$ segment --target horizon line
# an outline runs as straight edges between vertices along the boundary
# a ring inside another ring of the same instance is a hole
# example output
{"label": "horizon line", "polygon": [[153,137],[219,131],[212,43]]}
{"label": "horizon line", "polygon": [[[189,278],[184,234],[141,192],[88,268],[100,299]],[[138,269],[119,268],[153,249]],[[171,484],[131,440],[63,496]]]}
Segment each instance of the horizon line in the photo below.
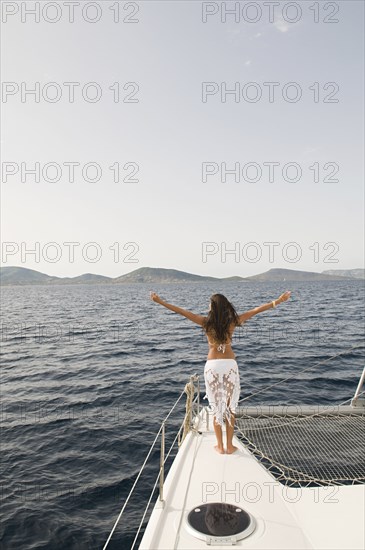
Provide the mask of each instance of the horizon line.
{"label": "horizon line", "polygon": [[175,271],[200,277],[210,277],[218,279],[225,279],[234,277],[238,277],[244,279],[263,274],[274,269],[286,270],[288,271],[314,273],[321,275],[325,271],[348,271],[365,269],[364,267],[352,268],[336,268],[324,270],[322,272],[316,271],[311,271],[304,269],[297,269],[277,267],[273,267],[253,275],[246,276],[240,275],[231,275],[220,277],[213,275],[202,275],[174,268],[157,267],[143,266],[123,274],[115,276],[116,277],[90,272],[86,272],[79,275],[68,276],[50,275],[36,269],[13,265],[7,266],[0,265],[0,269],[7,268],[27,269],[28,270],[43,274],[49,277],[66,278],[72,278],[81,277],[85,275],[92,275],[104,277],[111,279],[116,279],[132,273],[141,269],[157,269],[169,271]]}

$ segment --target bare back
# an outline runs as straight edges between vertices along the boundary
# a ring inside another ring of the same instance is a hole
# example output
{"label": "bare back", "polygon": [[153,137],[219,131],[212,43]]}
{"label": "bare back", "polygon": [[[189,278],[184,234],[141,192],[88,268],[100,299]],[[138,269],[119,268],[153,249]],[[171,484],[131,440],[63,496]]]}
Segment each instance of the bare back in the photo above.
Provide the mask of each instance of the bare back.
{"label": "bare back", "polygon": [[221,344],[214,342],[213,337],[211,340],[207,332],[206,334],[208,342],[209,348],[207,359],[235,359],[235,355],[232,348],[232,341],[233,333],[236,327],[236,326],[233,322],[230,326],[229,334],[229,338],[225,344]]}

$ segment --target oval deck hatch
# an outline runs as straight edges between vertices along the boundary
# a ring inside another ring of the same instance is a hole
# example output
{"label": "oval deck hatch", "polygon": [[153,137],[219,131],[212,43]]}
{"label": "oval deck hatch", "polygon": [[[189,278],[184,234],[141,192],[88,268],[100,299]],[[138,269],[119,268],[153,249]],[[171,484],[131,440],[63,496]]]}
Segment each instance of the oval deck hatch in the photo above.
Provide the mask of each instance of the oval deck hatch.
{"label": "oval deck hatch", "polygon": [[255,520],[248,512],[236,505],[219,502],[200,504],[195,507],[188,513],[187,520],[187,525],[191,533],[202,540],[213,539],[217,542],[223,539],[228,542],[231,538],[233,543],[246,537],[253,532],[255,525]]}

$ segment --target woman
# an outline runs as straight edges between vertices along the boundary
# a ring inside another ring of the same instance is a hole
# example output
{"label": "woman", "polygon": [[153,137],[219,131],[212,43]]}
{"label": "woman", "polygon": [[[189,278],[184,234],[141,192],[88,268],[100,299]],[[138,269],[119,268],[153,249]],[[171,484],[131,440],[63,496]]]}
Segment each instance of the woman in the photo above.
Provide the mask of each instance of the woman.
{"label": "woman", "polygon": [[156,293],[151,292],[150,296],[152,300],[177,313],[182,315],[203,328],[208,339],[209,349],[204,371],[206,394],[203,399],[208,398],[210,407],[216,412],[213,423],[218,445],[214,447],[218,453],[225,454],[222,436],[223,417],[226,417],[227,444],[226,453],[231,454],[237,450],[236,446],[232,445],[235,418],[234,414],[238,403],[240,392],[240,383],[237,363],[231,345],[234,328],[241,325],[254,315],[272,308],[290,298],[291,291],[286,291],[277,299],[238,315],[234,307],[223,294],[213,294],[210,299],[209,312],[207,316],[198,315],[163,301]]}

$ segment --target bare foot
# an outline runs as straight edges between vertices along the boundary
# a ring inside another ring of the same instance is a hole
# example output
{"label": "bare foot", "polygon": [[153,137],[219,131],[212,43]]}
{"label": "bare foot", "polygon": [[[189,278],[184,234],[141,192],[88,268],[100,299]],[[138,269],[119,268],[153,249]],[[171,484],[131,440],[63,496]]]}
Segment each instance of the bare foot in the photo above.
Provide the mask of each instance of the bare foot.
{"label": "bare foot", "polygon": [[231,445],[233,446],[227,447],[226,454],[230,454],[234,453],[237,449],[238,451],[238,447]]}
{"label": "bare foot", "polygon": [[213,447],[215,448],[215,450],[221,454],[224,454],[225,452],[223,448],[221,448],[217,445]]}

